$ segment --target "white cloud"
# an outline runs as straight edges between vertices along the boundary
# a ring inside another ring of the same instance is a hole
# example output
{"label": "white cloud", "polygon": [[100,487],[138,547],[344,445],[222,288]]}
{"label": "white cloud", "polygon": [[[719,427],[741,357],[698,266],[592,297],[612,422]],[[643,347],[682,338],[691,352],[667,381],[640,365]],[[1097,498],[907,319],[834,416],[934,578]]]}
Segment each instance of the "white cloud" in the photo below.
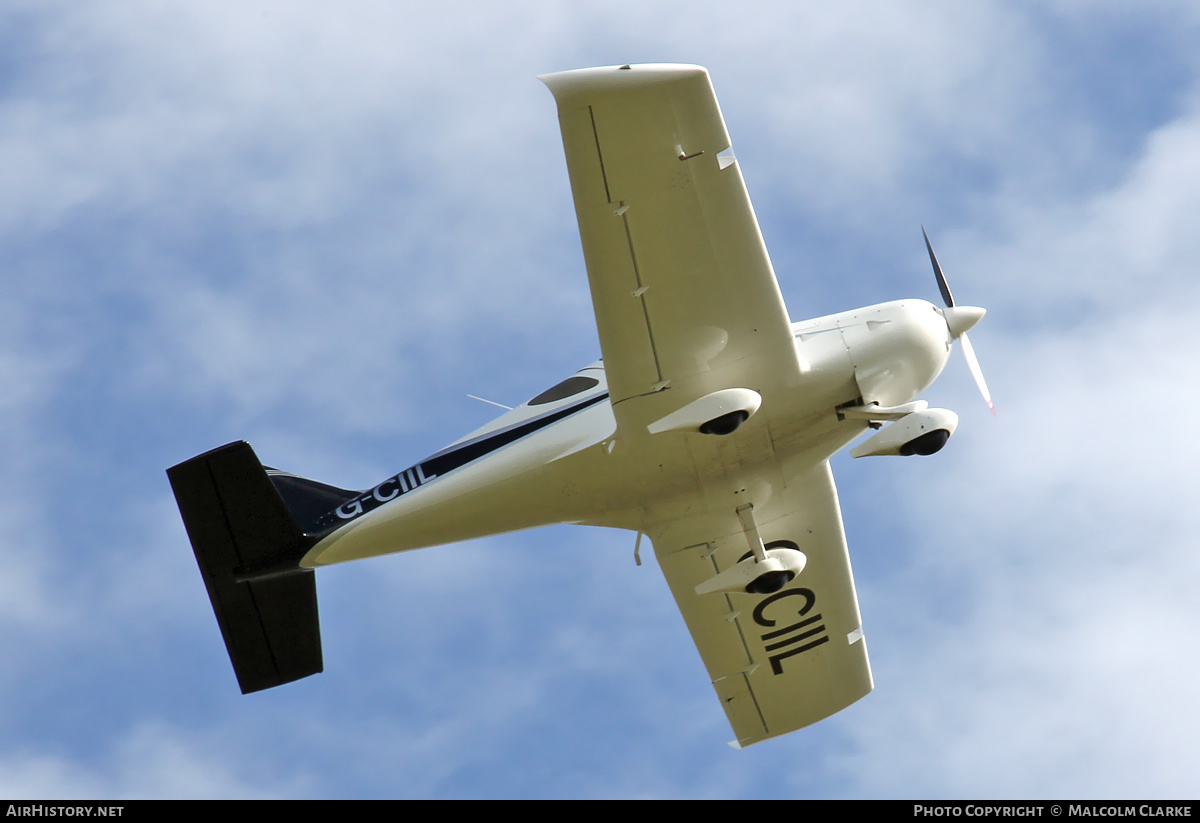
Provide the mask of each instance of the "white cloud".
{"label": "white cloud", "polygon": [[90,763],[52,754],[23,750],[0,760],[0,793],[9,798],[102,799],[198,799],[300,797],[308,794],[308,782],[299,775],[280,781],[263,778],[265,770],[242,760],[228,740],[189,740],[180,731],[161,723],[149,722],[139,725],[101,754],[100,762]]}

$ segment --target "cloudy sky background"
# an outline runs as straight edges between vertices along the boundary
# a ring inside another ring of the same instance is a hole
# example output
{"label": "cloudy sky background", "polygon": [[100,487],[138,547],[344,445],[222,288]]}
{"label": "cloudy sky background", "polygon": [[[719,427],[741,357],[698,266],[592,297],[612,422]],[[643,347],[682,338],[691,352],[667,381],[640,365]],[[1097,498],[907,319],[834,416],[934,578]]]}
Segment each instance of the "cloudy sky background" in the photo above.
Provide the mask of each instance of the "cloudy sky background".
{"label": "cloudy sky background", "polygon": [[[0,797],[1196,797],[1200,790],[1197,460],[1200,233],[1200,13],[1193,2],[1102,2],[590,3],[44,2],[11,1],[0,9],[0,741]],[[327,673],[270,692],[240,696],[163,470],[228,440],[248,439],[267,463],[342,486],[365,488],[493,417],[470,393],[514,406],[599,356],[553,100],[536,73],[629,62],[695,62],[709,67],[789,307],[795,320],[909,295],[937,300],[919,229],[928,226],[959,301],[990,309],[972,337],[998,403],[992,420],[957,354],[926,399],[961,413],[957,436],[936,458],[834,460],[876,680],[874,694],[818,726],[739,752],[654,560],[634,566],[632,534],[560,527],[326,569],[318,574]]]}

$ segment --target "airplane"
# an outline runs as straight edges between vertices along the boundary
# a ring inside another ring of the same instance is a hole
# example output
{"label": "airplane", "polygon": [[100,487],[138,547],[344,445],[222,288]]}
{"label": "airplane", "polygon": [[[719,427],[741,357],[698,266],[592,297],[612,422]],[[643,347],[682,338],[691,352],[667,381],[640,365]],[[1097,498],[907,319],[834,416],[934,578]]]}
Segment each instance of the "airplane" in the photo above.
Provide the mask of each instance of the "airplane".
{"label": "airplane", "polygon": [[850,451],[852,457],[926,455],[939,451],[959,424],[957,414],[915,399],[939,376],[957,339],[984,399],[996,413],[966,333],[985,311],[955,303],[927,233],[925,242],[945,307],[913,298],[793,323],[783,301],[707,71],[698,65],[652,64],[591,68],[541,76],[556,102],[603,357],[447,447],[361,491],[343,489],[263,466],[248,443],[233,442],[168,468],[168,475],[241,690],[250,694],[323,671],[314,569],[328,565],[556,523],[617,527],[649,538],[740,748],[808,726],[849,706],[874,689],[830,458],[867,431],[873,435]]}

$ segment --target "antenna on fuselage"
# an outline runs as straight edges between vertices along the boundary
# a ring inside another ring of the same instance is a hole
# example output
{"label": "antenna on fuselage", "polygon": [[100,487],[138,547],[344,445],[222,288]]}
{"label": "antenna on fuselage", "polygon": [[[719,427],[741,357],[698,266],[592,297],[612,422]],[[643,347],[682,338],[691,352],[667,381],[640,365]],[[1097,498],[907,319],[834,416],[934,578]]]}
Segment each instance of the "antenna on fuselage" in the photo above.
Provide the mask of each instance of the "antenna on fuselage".
{"label": "antenna on fuselage", "polygon": [[474,395],[468,394],[467,396],[472,399],[478,400],[482,402],[508,410],[512,410],[512,407],[482,398]]}

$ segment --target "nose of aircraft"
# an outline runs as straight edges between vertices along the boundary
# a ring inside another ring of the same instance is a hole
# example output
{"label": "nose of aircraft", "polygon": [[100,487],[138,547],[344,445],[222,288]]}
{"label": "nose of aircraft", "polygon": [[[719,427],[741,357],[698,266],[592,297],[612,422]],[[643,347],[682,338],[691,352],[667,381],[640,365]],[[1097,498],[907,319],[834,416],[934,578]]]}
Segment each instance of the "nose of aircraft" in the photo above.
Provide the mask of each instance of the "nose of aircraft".
{"label": "nose of aircraft", "polygon": [[950,306],[942,310],[952,339],[957,339],[963,334],[975,326],[986,314],[986,310],[978,307],[964,306]]}

